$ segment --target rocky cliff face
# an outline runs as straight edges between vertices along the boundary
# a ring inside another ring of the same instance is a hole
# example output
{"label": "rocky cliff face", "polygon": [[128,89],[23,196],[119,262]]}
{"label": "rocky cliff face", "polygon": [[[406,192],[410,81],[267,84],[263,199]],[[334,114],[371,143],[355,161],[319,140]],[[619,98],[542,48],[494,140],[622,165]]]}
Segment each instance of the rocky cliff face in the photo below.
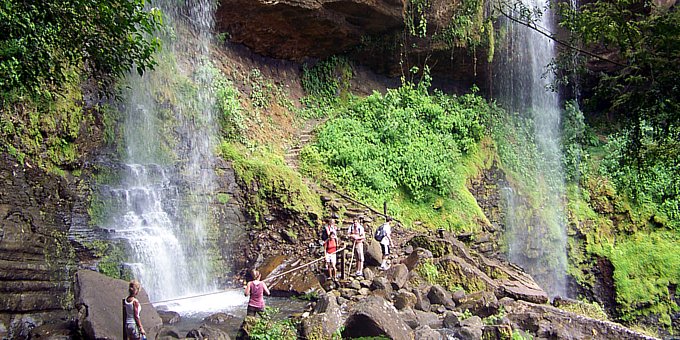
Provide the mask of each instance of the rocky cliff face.
{"label": "rocky cliff face", "polygon": [[216,16],[218,29],[229,34],[231,41],[238,43],[243,43],[257,53],[272,57],[302,61],[308,58],[323,58],[335,54],[342,53],[359,44],[364,36],[375,34],[381,34],[399,29],[403,26],[402,15],[404,4],[401,0],[328,0],[315,1],[303,0],[256,0],[225,0],[220,3]]}
{"label": "rocky cliff face", "polygon": [[4,153],[0,156],[0,338],[27,338],[30,329],[43,323],[48,320],[59,320],[67,315],[65,308],[71,305],[73,301],[71,285],[71,277],[75,256],[67,236],[68,228],[76,221],[86,220],[87,211],[78,187],[78,179],[69,179],[46,173],[40,170],[19,164],[10,156]]}
{"label": "rocky cliff face", "polygon": [[456,1],[435,0],[428,2],[429,8],[425,17],[430,35],[426,38],[418,38],[405,33],[405,17],[409,16],[407,3],[401,0],[323,0],[319,1],[299,0],[221,0],[216,14],[217,30],[226,34],[231,42],[245,45],[257,53],[265,56],[303,62],[313,59],[320,59],[339,54],[349,54],[356,62],[368,66],[376,72],[394,77],[407,74],[412,66],[423,67],[427,61],[438,87],[447,90],[458,91],[469,88],[473,83],[485,89],[487,74],[486,53],[481,47],[476,51],[470,51],[460,46],[454,48],[438,39],[431,39],[432,32],[443,32],[452,20],[460,3]]}

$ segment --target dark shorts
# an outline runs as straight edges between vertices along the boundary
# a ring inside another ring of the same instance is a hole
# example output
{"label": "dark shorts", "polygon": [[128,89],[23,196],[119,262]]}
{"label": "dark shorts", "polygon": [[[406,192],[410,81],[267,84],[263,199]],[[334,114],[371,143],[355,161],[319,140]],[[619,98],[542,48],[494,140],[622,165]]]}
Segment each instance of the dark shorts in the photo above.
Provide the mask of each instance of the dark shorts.
{"label": "dark shorts", "polygon": [[264,311],[264,309],[255,307],[249,305],[247,308],[247,316],[252,316],[261,315]]}
{"label": "dark shorts", "polygon": [[388,245],[380,244],[381,246],[381,248],[383,256],[389,254],[389,247]]}

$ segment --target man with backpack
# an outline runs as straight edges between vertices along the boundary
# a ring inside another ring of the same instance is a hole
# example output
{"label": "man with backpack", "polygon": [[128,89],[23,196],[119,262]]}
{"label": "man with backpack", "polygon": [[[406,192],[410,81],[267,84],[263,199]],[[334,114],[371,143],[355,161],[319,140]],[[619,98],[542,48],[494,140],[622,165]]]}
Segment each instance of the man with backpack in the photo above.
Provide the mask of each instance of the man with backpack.
{"label": "man with backpack", "polygon": [[384,270],[389,269],[388,261],[389,249],[392,243],[391,238],[391,227],[390,223],[393,219],[389,216],[386,217],[386,222],[377,229],[374,236],[376,240],[380,242],[382,253],[382,263],[379,269]]}
{"label": "man with backpack", "polygon": [[363,227],[361,223],[356,219],[354,219],[348,230],[349,237],[353,240],[354,244],[353,245],[354,253],[357,259],[356,266],[356,276],[363,276],[364,252],[363,246],[363,242],[365,239],[365,232]]}

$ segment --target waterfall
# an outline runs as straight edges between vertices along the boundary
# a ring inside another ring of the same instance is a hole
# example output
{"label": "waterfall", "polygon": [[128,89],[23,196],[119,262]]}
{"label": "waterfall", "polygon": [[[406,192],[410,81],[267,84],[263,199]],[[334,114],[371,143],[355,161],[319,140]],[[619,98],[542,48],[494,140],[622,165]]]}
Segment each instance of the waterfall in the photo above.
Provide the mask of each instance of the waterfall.
{"label": "waterfall", "polygon": [[215,2],[211,0],[199,0],[187,1],[182,8],[173,0],[154,2],[164,14],[163,46],[156,58],[158,62],[156,69],[143,75],[131,74],[126,79],[127,90],[123,93],[125,118],[124,125],[124,169],[120,186],[112,186],[110,190],[112,213],[109,227],[114,237],[125,241],[128,246],[130,261],[129,265],[135,277],[139,279],[153,301],[162,300],[208,292],[216,289],[211,257],[210,229],[215,227],[215,214],[212,210],[212,198],[217,186],[214,153],[218,133],[213,111],[214,95],[211,90],[210,72],[201,72],[202,65],[208,63]]}
{"label": "waterfall", "polygon": [[[509,259],[526,269],[551,296],[564,295],[567,262],[566,253],[565,184],[562,161],[560,120],[561,110],[558,94],[550,89],[554,84],[554,76],[549,67],[556,54],[554,41],[526,26],[505,19],[503,28],[506,33],[495,66],[496,82],[494,86],[495,95],[509,111],[519,113],[530,126],[521,127],[534,132],[531,137],[533,152],[525,167],[534,173],[526,175],[533,183],[527,183],[533,193],[529,198],[520,199],[516,190],[504,190],[507,205],[506,232]],[[542,10],[544,14],[534,19],[538,28],[549,31],[555,28],[552,15],[545,0],[522,0],[524,9]],[[520,17],[517,11],[504,10],[511,16]]]}

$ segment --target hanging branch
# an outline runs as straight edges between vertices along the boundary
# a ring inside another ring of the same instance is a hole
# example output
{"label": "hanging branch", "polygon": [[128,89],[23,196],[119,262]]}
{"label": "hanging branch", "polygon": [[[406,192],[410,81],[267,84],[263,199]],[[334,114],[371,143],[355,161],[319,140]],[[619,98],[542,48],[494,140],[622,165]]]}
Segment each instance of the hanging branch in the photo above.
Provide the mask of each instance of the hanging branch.
{"label": "hanging branch", "polygon": [[562,46],[582,53],[599,60],[623,67],[627,67],[627,65],[618,62],[596,54],[567,43],[556,38],[554,36],[551,32],[547,32],[544,28],[540,28],[532,21],[525,22],[525,21],[518,19],[503,11],[500,5],[496,9],[504,16],[513,22],[514,22],[527,27],[552,40]]}

